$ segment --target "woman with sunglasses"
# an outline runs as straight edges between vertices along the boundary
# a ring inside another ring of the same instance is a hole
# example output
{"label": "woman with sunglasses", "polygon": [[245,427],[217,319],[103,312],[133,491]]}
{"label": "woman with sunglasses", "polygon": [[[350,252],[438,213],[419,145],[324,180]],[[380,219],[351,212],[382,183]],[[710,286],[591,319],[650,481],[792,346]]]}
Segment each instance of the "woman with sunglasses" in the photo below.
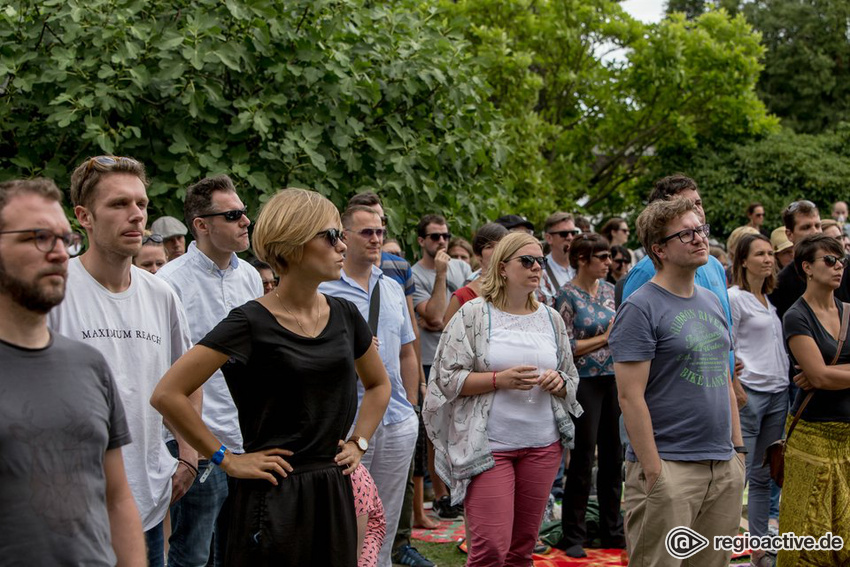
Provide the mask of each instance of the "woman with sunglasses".
{"label": "woman with sunglasses", "polygon": [[469,547],[468,566],[530,565],[533,547],[563,451],[572,441],[574,428],[569,415],[581,416],[581,407],[574,401],[577,378],[563,321],[554,310],[536,301],[535,296],[545,262],[539,242],[529,234],[513,233],[507,235],[495,246],[488,271],[482,275],[481,296],[464,304],[447,326],[440,339],[423,410],[426,428],[435,448],[437,473],[451,487],[452,505],[463,501]]}
{"label": "woman with sunglasses", "polygon": [[480,267],[478,271],[470,277],[474,278],[468,284],[452,293],[444,318],[444,325],[446,325],[463,304],[479,296],[481,287],[481,277],[488,269],[493,251],[499,240],[509,233],[508,229],[498,223],[485,223],[476,233],[472,241],[473,254]]}
{"label": "woman with sunglasses", "polygon": [[631,253],[628,249],[620,245],[614,245],[610,247],[612,261],[605,281],[614,285],[622,278],[627,275],[632,263]]}
{"label": "woman with sunglasses", "polygon": [[[769,515],[771,492],[769,468],[762,465],[764,452],[770,444],[782,438],[788,406],[788,358],[782,339],[782,326],[774,307],[766,298],[775,286],[775,262],[773,248],[769,239],[759,233],[741,235],[734,250],[732,272],[733,286],[728,290],[732,317],[732,339],[736,358],[743,366],[739,379],[746,396],[746,404],[739,409],[741,429],[744,443],[748,451],[746,458],[746,472],[749,488],[747,505],[750,534],[761,537],[768,534]],[[758,567],[769,565],[771,560],[763,549],[754,549],[751,562]]]}
{"label": "woman with sunglasses", "polygon": [[[152,403],[197,450],[235,479],[229,498],[232,503],[225,563],[230,566],[279,565],[351,566],[357,564],[357,532],[352,486],[348,476],[358,465],[389,401],[390,385],[367,324],[352,303],[318,293],[318,283],[339,278],[344,250],[339,214],[331,203],[316,192],[288,188],[274,196],[262,209],[253,234],[256,255],[271,266],[281,278],[275,291],[237,308],[168,371],[153,394]],[[239,412],[245,454],[233,454],[220,444],[189,404],[187,395],[201,386],[220,366]],[[358,408],[355,381],[359,378],[366,389],[352,436],[347,436]]]}
{"label": "woman with sunglasses", "polygon": [[838,349],[842,316],[849,305],[838,300],[834,294],[840,285],[848,261],[840,241],[823,234],[814,234],[803,239],[795,245],[794,265],[798,275],[806,280],[806,290],[784,315],[784,335],[794,364],[802,370],[793,380],[800,388],[791,410],[792,416],[797,414],[804,401],[808,401],[794,430],[787,443],[784,482],[779,521],[781,532],[793,531],[798,534],[820,534],[829,531],[845,540],[841,551],[779,551],[778,566],[810,565],[815,566],[850,565],[850,523],[847,516],[850,505],[850,365],[850,341],[843,342],[835,362],[831,365]]}
{"label": "woman with sunglasses", "polygon": [[142,240],[142,247],[137,255],[133,257],[132,261],[134,265],[143,269],[155,275],[166,263],[167,259],[162,236],[158,234],[154,234],[146,230]]}
{"label": "woman with sunglasses", "polygon": [[598,454],[597,490],[599,505],[601,543],[603,548],[625,548],[625,542],[620,507],[623,451],[619,435],[619,403],[608,336],[616,311],[614,304],[614,286],[605,280],[612,264],[608,241],[599,234],[581,234],[573,241],[570,251],[570,263],[576,270],[575,278],[563,286],[556,300],[556,306],[563,318],[570,340],[570,344],[580,379],[576,399],[585,411],[575,422],[575,448],[571,454],[564,493],[562,520],[563,537],[557,545],[571,557],[587,557],[583,548],[587,541],[585,515],[592,482],[593,455]]}

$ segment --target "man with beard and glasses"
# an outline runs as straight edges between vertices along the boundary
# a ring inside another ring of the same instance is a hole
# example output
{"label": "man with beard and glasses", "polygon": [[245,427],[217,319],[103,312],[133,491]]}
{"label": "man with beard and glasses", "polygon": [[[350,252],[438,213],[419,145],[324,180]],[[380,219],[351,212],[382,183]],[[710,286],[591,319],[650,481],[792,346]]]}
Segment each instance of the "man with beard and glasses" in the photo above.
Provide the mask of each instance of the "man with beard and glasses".
{"label": "man with beard and glasses", "polygon": [[43,179],[0,182],[0,364],[3,368],[0,402],[0,504],[4,510],[0,522],[0,557],[20,565],[144,565],[146,560],[140,519],[126,478],[121,448],[131,442],[123,407],[108,365],[101,354],[91,347],[50,332],[47,326],[47,313],[64,299],[69,257],[81,251],[82,236],[72,231],[60,204],[61,194],[53,181]]}
{"label": "man with beard and glasses", "polygon": [[574,216],[565,212],[555,212],[544,221],[544,237],[550,248],[550,253],[546,256],[547,262],[543,272],[537,294],[537,300],[555,308],[555,300],[562,286],[574,278],[576,271],[570,266],[569,257],[570,246],[575,237],[583,232],[576,227]]}
{"label": "man with beard and glasses", "polygon": [[[451,236],[445,218],[436,214],[428,214],[421,218],[417,226],[418,240],[422,253],[422,258],[412,267],[415,287],[414,298],[414,306],[420,328],[420,337],[423,369],[428,379],[444,324],[443,319],[451,294],[464,285],[471,273],[471,268],[463,261],[451,259],[447,252],[447,246]],[[429,468],[435,495],[434,509],[440,517],[450,519],[461,516],[460,506],[451,506],[448,490],[433,471],[433,450],[429,440]]]}
{"label": "man with beard and glasses", "polygon": [[[626,453],[625,518],[630,564],[637,565],[679,566],[683,563],[665,550],[665,541],[671,530],[686,526],[711,541],[713,537],[738,535],[745,473],[744,456],[746,452],[739,424],[736,399],[731,386],[728,357],[732,339],[722,306],[716,295],[695,283],[695,271],[709,261],[708,242],[709,229],[691,198],[675,198],[652,201],[637,219],[638,236],[656,270],[653,278],[628,298],[618,310],[609,339],[621,409],[631,444]],[[707,567],[728,567],[731,552],[708,548],[695,555],[690,563]]]}
{"label": "man with beard and glasses", "polygon": [[[76,217],[88,236],[89,248],[83,255],[70,261],[68,267],[68,289],[65,301],[49,314],[49,327],[58,333],[91,345],[104,355],[114,376],[133,440],[123,453],[127,477],[141,517],[151,566],[164,566],[163,521],[170,505],[177,501],[188,490],[197,474],[197,452],[179,438],[180,460],[173,458],[165,445],[162,416],[148,403],[154,388],[173,363],[190,347],[189,330],[182,303],[166,282],[132,264],[132,259],[141,249],[147,214],[146,176],[143,164],[130,157],[97,156],[84,161],[72,174],[70,191]],[[193,393],[196,409],[200,414],[201,390]]]}
{"label": "man with beard and glasses", "polygon": [[[235,255],[249,248],[248,226],[252,223],[231,179],[226,174],[202,179],[187,189],[184,207],[184,217],[195,239],[184,254],[165,265],[158,273],[173,289],[183,303],[189,321],[191,342],[196,343],[204,337],[235,308],[263,295],[263,284],[257,270]],[[214,565],[223,565],[228,514],[225,502],[229,492],[229,479],[220,467],[212,467],[209,477],[202,484],[197,477],[186,495],[171,508],[172,531],[169,539],[168,566],[175,567],[206,565],[211,553],[211,542],[214,541]],[[203,386],[203,421],[214,435],[234,453],[243,453],[243,439],[239,424],[238,413],[221,370],[216,370]],[[199,471],[205,471],[211,464],[205,459],[198,462]],[[173,454],[178,450],[173,440],[168,442]]]}

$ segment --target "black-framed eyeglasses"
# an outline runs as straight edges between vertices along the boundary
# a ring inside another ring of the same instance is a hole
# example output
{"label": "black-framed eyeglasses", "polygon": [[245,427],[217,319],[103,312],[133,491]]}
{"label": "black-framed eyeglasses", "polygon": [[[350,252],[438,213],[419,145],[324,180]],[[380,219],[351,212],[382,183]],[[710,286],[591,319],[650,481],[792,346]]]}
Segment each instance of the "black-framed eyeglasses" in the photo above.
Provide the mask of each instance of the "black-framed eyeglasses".
{"label": "black-framed eyeglasses", "polygon": [[426,234],[424,238],[429,238],[433,242],[438,242],[442,239],[448,241],[452,239],[452,235],[449,231],[445,233],[434,233]]}
{"label": "black-framed eyeglasses", "polygon": [[345,232],[352,232],[357,234],[363,238],[368,240],[375,236],[379,239],[383,239],[387,232],[384,228],[365,228],[358,231],[344,229]]}
{"label": "black-framed eyeglasses", "polygon": [[204,218],[218,216],[223,216],[227,222],[235,222],[241,220],[242,216],[247,216],[247,207],[242,209],[237,209],[213,213],[209,213],[197,216],[196,218]]}
{"label": "black-framed eyeglasses", "polygon": [[692,243],[697,234],[701,235],[703,238],[707,238],[710,234],[710,224],[705,224],[692,229],[685,229],[672,234],[660,239],[659,244],[663,244],[676,237],[684,244]]}
{"label": "black-framed eyeglasses", "polygon": [[582,230],[574,229],[573,230],[551,231],[547,233],[550,235],[556,235],[562,238],[567,238],[571,236],[574,237],[581,234]]}
{"label": "black-framed eyeglasses", "polygon": [[592,256],[597,259],[604,262],[605,261],[610,259],[612,255],[608,252],[601,252],[603,253],[593,254]]}
{"label": "black-framed eyeglasses", "polygon": [[162,244],[164,240],[163,236],[159,234],[152,233],[152,234],[144,236],[142,240],[142,245],[146,245],[148,242],[152,242],[155,244]]}
{"label": "black-framed eyeglasses", "polygon": [[834,267],[837,263],[841,264],[842,268],[846,268],[850,261],[850,257],[846,256],[825,255],[821,257],[814,258],[813,261],[816,261],[823,258],[824,264],[828,267]]}
{"label": "black-framed eyeglasses", "polygon": [[0,231],[0,234],[18,234],[31,233],[33,242],[38,250],[45,253],[49,253],[53,251],[57,240],[62,240],[69,256],[76,256],[82,251],[83,237],[79,233],[73,232],[58,234],[46,229],[21,229],[23,230]]}
{"label": "black-framed eyeglasses", "polygon": [[507,259],[505,262],[508,262],[512,260],[519,260],[523,268],[530,269],[534,266],[535,262],[542,268],[544,268],[546,264],[546,258],[543,256],[523,255]]}
{"label": "black-framed eyeglasses", "polygon": [[317,233],[316,237],[322,236],[326,238],[327,241],[331,247],[336,247],[339,241],[343,239],[343,231],[335,228],[331,228]]}

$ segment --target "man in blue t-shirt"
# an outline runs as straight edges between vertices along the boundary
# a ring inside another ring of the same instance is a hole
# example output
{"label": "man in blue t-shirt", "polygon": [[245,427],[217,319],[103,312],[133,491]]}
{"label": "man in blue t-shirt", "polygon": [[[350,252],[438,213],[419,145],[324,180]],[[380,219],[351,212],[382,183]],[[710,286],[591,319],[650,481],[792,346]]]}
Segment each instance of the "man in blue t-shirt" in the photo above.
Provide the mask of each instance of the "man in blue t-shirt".
{"label": "man in blue t-shirt", "polygon": [[[681,565],[667,550],[668,534],[684,525],[713,543],[713,536],[736,536],[740,519],[745,471],[743,446],[734,394],[731,389],[728,355],[731,345],[730,331],[720,302],[714,294],[695,284],[695,272],[708,261],[708,228],[697,205],[688,198],[653,200],[637,219],[638,235],[656,271],[652,279],[628,298],[617,313],[609,339],[622,412],[632,445],[627,452],[625,495],[626,529],[631,564]],[[713,550],[710,545],[693,556],[693,564],[710,567],[728,566],[731,552]]]}

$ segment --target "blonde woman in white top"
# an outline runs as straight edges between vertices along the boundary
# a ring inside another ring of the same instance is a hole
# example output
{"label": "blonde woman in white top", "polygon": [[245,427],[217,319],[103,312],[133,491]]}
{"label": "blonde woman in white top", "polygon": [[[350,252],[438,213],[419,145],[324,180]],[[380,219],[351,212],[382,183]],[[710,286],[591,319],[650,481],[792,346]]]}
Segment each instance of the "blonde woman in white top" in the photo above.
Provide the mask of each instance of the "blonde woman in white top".
{"label": "blonde woman in white top", "polygon": [[[728,290],[733,323],[732,332],[735,355],[743,364],[743,370],[739,378],[747,397],[747,402],[739,411],[743,440],[748,450],[746,465],[749,485],[748,510],[750,533],[756,536],[767,536],[770,501],[770,483],[769,468],[762,465],[765,448],[782,437],[788,409],[788,377],[789,363],[783,340],[782,327],[774,306],[767,301],[766,294],[772,291],[775,283],[775,262],[773,249],[768,238],[760,234],[747,234],[740,239],[734,254],[733,273],[733,286]],[[752,565],[768,564],[764,550],[753,550]]]}
{"label": "blonde woman in white top", "polygon": [[533,237],[519,232],[505,236],[494,249],[489,270],[482,276],[481,297],[465,303],[448,324],[439,342],[422,416],[435,448],[437,472],[452,489],[452,504],[463,499],[469,546],[468,566],[530,566],[531,556],[550,490],[566,446],[572,443],[574,428],[567,411],[578,417],[582,410],[574,400],[578,380],[563,319],[554,310],[536,301],[535,294],[545,262],[541,247]]}

